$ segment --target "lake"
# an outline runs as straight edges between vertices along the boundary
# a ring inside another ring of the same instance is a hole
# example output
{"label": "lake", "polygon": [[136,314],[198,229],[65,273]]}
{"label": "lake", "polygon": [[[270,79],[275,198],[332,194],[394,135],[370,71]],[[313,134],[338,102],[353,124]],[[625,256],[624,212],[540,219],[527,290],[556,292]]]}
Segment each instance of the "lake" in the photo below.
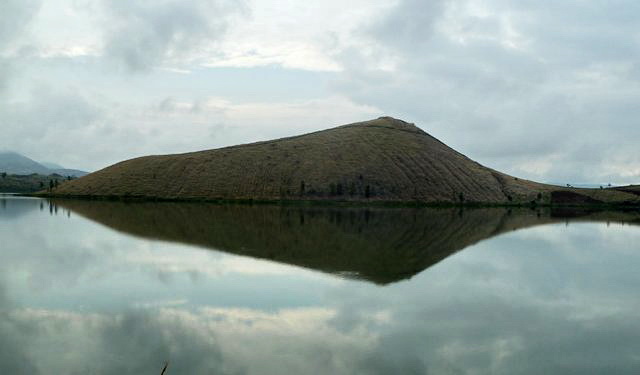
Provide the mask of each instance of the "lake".
{"label": "lake", "polygon": [[168,360],[167,374],[639,374],[640,370],[640,213],[536,209],[457,209],[258,206],[181,203],[131,203],[41,199],[0,196],[0,374],[159,374]]}

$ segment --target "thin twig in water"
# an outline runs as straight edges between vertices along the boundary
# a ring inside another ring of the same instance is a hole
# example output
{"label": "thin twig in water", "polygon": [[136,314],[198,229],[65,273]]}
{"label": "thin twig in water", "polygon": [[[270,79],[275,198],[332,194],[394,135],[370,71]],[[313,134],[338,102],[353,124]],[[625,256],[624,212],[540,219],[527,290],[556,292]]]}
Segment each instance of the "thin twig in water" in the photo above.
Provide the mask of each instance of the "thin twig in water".
{"label": "thin twig in water", "polygon": [[165,375],[165,373],[168,367],[169,362],[167,361],[166,361],[162,370],[161,375]]}

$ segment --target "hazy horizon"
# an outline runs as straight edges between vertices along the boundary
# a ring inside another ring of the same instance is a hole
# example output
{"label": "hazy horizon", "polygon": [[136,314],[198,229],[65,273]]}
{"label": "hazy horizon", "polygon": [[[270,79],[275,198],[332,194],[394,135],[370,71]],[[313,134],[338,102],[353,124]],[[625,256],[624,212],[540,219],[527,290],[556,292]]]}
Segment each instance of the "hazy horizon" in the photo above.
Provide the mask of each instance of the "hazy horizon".
{"label": "hazy horizon", "polygon": [[71,169],[96,170],[119,161],[143,155],[189,152],[294,135],[388,115],[411,122],[456,150],[489,167],[514,175],[538,181],[640,183],[640,156],[636,153],[639,136],[640,65],[638,61],[640,4],[632,1],[604,2],[525,2],[441,0],[357,1],[346,4],[336,1],[293,2],[202,0],[170,0],[125,2],[102,0],[2,0],[0,7],[0,149],[12,150],[38,161],[54,162]]}

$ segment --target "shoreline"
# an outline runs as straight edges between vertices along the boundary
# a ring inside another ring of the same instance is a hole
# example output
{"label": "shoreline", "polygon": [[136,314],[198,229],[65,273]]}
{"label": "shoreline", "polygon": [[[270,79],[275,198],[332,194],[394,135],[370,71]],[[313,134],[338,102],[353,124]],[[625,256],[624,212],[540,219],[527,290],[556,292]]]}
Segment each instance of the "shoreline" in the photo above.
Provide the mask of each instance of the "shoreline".
{"label": "shoreline", "polygon": [[217,198],[171,198],[140,196],[103,196],[81,195],[61,195],[45,193],[18,193],[13,196],[19,196],[52,199],[98,201],[117,201],[127,203],[162,202],[187,203],[205,203],[225,205],[266,205],[312,207],[361,207],[416,208],[527,208],[531,209],[540,208],[579,208],[605,210],[640,210],[640,203],[620,202],[575,203],[547,202],[511,202],[507,203],[485,202],[435,202],[411,201],[375,200],[362,201],[350,200],[319,199],[313,200],[283,199],[239,199]]}

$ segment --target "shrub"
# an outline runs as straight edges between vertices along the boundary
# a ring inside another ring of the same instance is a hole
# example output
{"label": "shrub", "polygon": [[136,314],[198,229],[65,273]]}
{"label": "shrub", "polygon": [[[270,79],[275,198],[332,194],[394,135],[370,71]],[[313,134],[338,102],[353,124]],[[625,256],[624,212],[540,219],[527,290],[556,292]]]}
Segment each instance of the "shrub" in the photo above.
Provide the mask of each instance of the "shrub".
{"label": "shrub", "polygon": [[336,186],[334,183],[331,183],[330,186],[330,195],[335,196],[337,191]]}

